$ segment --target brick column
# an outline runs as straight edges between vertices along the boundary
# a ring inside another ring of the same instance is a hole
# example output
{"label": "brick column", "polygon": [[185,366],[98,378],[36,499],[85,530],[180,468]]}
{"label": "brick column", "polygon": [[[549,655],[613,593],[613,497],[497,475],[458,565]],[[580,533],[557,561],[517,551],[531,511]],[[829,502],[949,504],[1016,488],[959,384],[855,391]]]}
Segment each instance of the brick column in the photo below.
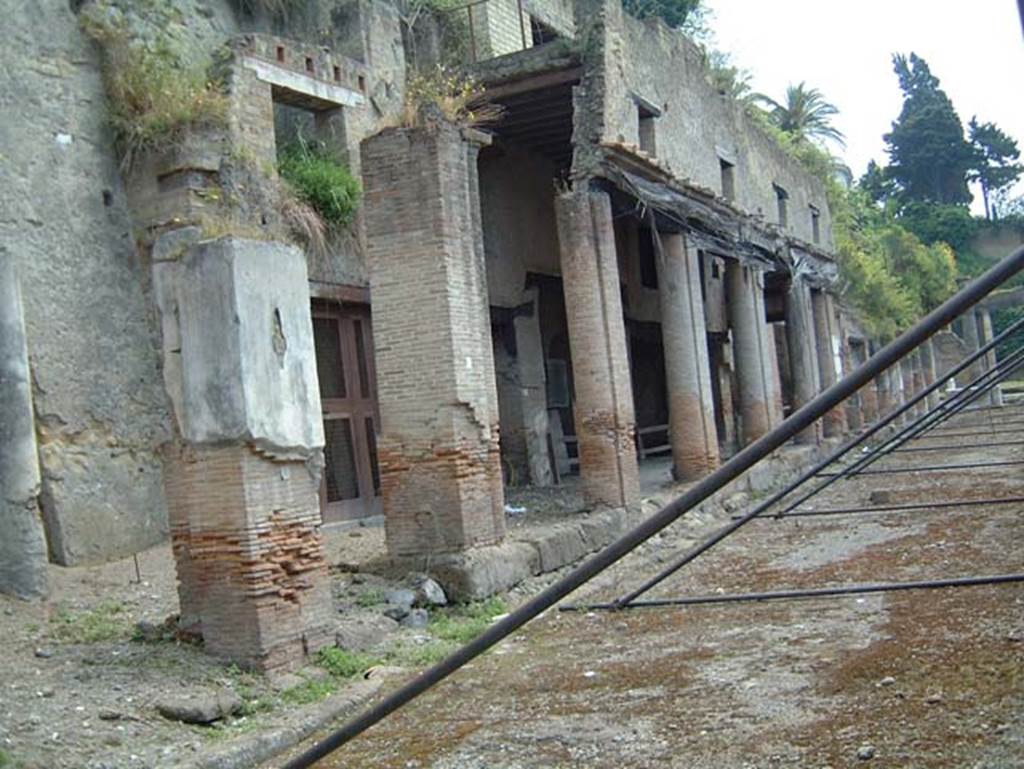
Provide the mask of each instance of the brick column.
{"label": "brick column", "polygon": [[[925,386],[929,387],[933,385],[937,379],[936,360],[934,344],[933,339],[928,339],[921,347],[924,381]],[[940,396],[938,390],[927,397],[926,401],[929,408],[934,408],[938,406],[940,402]]]}
{"label": "brick column", "polygon": [[[812,296],[812,305],[815,329],[815,340],[822,391],[836,383],[841,373],[838,369],[839,365],[839,340],[832,300],[830,295],[823,291],[813,291]],[[845,433],[845,416],[841,405],[828,412],[823,419],[823,432],[826,437],[835,437]]]}
{"label": "brick column", "polygon": [[588,504],[615,507],[635,505],[639,500],[639,477],[634,438],[635,422],[610,201],[608,194],[592,191],[574,191],[556,197],[555,206],[561,254],[560,258],[575,386],[574,418],[577,432],[583,495]]}
{"label": "brick column", "polygon": [[[870,382],[861,389],[862,411],[862,415],[866,426],[870,426],[876,422],[880,416],[880,401],[878,387],[878,379],[876,378]],[[871,343],[866,341],[863,348],[867,357],[870,358],[873,354]],[[867,361],[859,361],[862,363]]]}
{"label": "brick column", "polygon": [[[900,389],[900,404],[904,405],[912,399],[914,390],[913,363],[913,357],[910,355],[903,358],[899,363]],[[910,422],[917,414],[917,409],[913,408],[905,413],[904,422]]]}
{"label": "brick column", "polygon": [[[983,307],[978,310],[979,326],[979,347],[990,343],[994,338],[994,331],[990,311]],[[997,385],[989,391],[988,400],[993,405],[1002,406],[1004,402],[1001,385]],[[997,359],[995,349],[985,354],[985,370],[990,370],[997,365]]]}
{"label": "brick column", "polygon": [[666,233],[660,236],[661,250],[658,261],[662,332],[669,406],[669,432],[673,455],[673,473],[676,479],[688,481],[699,479],[716,468],[720,462],[710,374],[704,305],[701,290],[699,257],[696,250],[688,251],[685,236],[678,233]]}
{"label": "brick column", "polygon": [[778,404],[780,389],[775,353],[764,309],[763,290],[763,274],[759,269],[745,265],[736,260],[730,260],[727,269],[728,301],[739,393],[743,442],[747,444],[766,434],[778,420]]}
{"label": "brick column", "polygon": [[896,394],[893,387],[893,375],[894,368],[888,368],[876,377],[875,381],[878,391],[879,413],[880,417],[885,417],[892,413],[897,406]]}
{"label": "brick column", "polygon": [[[793,385],[794,410],[798,409],[813,399],[820,389],[819,375],[815,348],[810,288],[800,277],[793,276],[785,298],[785,325]],[[809,444],[817,443],[821,437],[820,422],[816,422],[796,436],[796,443]]]}
{"label": "brick column", "polygon": [[[961,316],[962,330],[962,336],[967,348],[967,355],[971,356],[981,348],[979,324],[976,311],[972,308]],[[971,365],[964,375],[965,383],[978,377],[986,370],[984,357]]]}
{"label": "brick column", "polygon": [[247,667],[269,670],[300,666],[305,656],[332,642],[332,607],[322,543],[318,497],[323,440],[305,256],[291,245],[227,238],[193,244],[181,255],[153,263],[153,283],[163,331],[164,379],[173,407],[178,438],[166,451],[164,474],[172,545],[176,562],[182,623],[200,629],[207,652]]}
{"label": "brick column", "polygon": [[[912,396],[915,397],[923,391],[925,384],[923,353],[923,348],[919,347],[913,354],[911,358],[912,364],[912,386],[913,384]],[[923,415],[927,408],[926,401],[922,401],[915,409],[915,414],[919,415]]]}
{"label": "brick column", "polygon": [[499,419],[476,176],[477,136],[442,123],[431,129],[388,129],[362,142],[361,151],[367,236],[381,424],[378,451],[388,550],[394,556],[431,555],[496,543],[504,537],[504,503],[498,444]]}

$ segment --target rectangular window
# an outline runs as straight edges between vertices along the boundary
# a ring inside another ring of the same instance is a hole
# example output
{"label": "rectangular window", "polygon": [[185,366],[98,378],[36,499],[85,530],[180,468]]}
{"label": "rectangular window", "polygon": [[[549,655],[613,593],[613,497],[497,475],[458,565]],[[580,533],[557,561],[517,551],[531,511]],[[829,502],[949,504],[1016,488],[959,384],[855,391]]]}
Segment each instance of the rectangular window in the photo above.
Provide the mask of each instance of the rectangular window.
{"label": "rectangular window", "polygon": [[531,41],[533,46],[541,45],[554,40],[559,37],[558,33],[551,27],[533,16],[530,16],[530,21]]}
{"label": "rectangular window", "polygon": [[721,185],[722,195],[726,200],[735,201],[735,165],[723,159],[719,159],[721,176]]}
{"label": "rectangular window", "polygon": [[639,149],[651,156],[656,156],[656,146],[655,125],[656,115],[645,109],[641,105],[638,109],[639,133]]}
{"label": "rectangular window", "polygon": [[640,228],[638,232],[638,256],[641,284],[644,288],[653,289],[658,289],[658,279],[656,261],[656,253],[653,239],[655,234],[648,228]]}
{"label": "rectangular window", "polygon": [[773,184],[774,189],[777,201],[778,219],[779,226],[784,228],[788,226],[788,200],[789,196],[787,191],[779,185]]}
{"label": "rectangular window", "polygon": [[811,205],[810,209],[813,243],[817,244],[820,243],[820,210],[815,206]]}

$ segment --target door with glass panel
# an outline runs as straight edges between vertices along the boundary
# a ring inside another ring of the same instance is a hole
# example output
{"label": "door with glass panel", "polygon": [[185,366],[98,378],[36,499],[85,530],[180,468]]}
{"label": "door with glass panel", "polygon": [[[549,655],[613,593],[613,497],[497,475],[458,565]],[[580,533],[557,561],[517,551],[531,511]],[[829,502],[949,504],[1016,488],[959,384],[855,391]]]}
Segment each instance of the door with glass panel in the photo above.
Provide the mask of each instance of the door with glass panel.
{"label": "door with glass panel", "polygon": [[378,414],[369,307],[364,306],[315,303],[313,310],[314,337],[325,434],[325,468],[320,494],[324,523],[332,523],[363,518],[380,513],[380,488],[376,449]]}

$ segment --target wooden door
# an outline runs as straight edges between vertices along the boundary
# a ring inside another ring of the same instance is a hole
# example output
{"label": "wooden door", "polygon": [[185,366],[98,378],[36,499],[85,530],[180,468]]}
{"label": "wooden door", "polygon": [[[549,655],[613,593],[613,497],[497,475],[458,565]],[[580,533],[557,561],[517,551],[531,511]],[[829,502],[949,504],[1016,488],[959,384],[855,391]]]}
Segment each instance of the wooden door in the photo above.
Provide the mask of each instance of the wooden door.
{"label": "wooden door", "polygon": [[325,468],[320,494],[324,523],[333,523],[380,514],[380,486],[376,450],[376,433],[379,424],[369,307],[317,303],[313,310],[314,336],[325,433]]}

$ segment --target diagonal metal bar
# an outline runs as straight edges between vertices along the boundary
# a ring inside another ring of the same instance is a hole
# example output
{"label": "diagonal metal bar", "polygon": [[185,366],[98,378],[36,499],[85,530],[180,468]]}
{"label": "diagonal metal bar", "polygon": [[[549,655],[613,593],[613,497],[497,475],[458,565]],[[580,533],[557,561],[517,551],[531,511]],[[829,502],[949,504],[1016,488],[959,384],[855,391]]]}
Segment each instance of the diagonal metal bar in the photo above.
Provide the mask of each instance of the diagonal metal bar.
{"label": "diagonal metal bar", "polygon": [[[859,471],[856,475],[903,474],[922,472],[935,472],[940,471],[1009,466],[1024,464],[1024,460],[1001,460],[997,461],[978,463],[957,463],[944,465],[926,466],[911,466],[896,468],[883,468]],[[839,477],[841,473],[822,473],[819,477]]]}
{"label": "diagonal metal bar", "polygon": [[875,583],[821,588],[772,591],[645,600],[633,602],[625,607],[620,607],[614,603],[562,606],[561,611],[584,611],[611,610],[621,608],[656,608],[802,599],[914,590],[1007,584],[1024,582],[1024,574],[1017,573],[987,576],[979,576],[908,582]]}
{"label": "diagonal metal bar", "polygon": [[[970,390],[966,388],[952,399],[919,417],[911,423],[903,427],[891,438],[875,447],[844,470],[827,478],[776,514],[776,518],[782,517],[839,480],[849,477],[881,456],[883,450],[890,446],[894,448],[903,443],[892,443],[901,437],[907,440],[919,434],[917,428],[923,424],[928,423],[942,407],[952,408],[952,404],[968,403],[984,394],[984,391]],[[890,422],[904,412],[909,410],[929,394],[936,385],[931,385],[887,418]],[[960,365],[965,369],[969,364],[969,358]],[[987,373],[978,378],[975,382],[988,377]],[[814,470],[815,476],[823,468],[819,467]],[[955,376],[955,369],[945,376]],[[862,437],[867,437],[876,430],[865,433]],[[1024,354],[1024,346],[1017,351]],[[968,392],[971,395],[961,395]],[[936,384],[941,386],[941,381]]]}
{"label": "diagonal metal bar", "polygon": [[1003,283],[1024,269],[1024,246],[1010,254],[980,277],[973,281],[853,372],[821,393],[768,433],[746,447],[712,473],[628,532],[470,641],[286,764],[284,769],[305,769],[423,693],[530,621],[616,562],[732,481],[870,382],[878,375]]}
{"label": "diagonal metal bar", "polygon": [[[968,368],[992,348],[1024,327],[1024,319],[1020,319],[1002,332],[998,337],[969,356],[957,366],[913,398],[846,443],[830,455],[816,464],[784,488],[770,496],[756,507],[716,534],[709,540],[692,548],[663,570],[630,593],[618,599],[617,603],[624,605],[634,600],[673,574],[749,521],[761,515],[817,474],[915,406],[941,387],[946,382]],[[801,503],[832,483],[836,479],[827,479],[813,492],[801,498]]]}
{"label": "diagonal metal bar", "polygon": [[1000,441],[984,444],[965,444],[957,445],[953,444],[905,447],[894,449],[892,453],[914,453],[934,451],[960,451],[978,449],[984,449],[1000,447],[1020,446],[1024,445],[1024,441]]}
{"label": "diagonal metal bar", "polygon": [[[803,517],[820,517],[863,514],[865,515],[892,512],[905,512],[929,510],[942,510],[975,507],[1008,505],[1013,504],[1024,504],[1024,497],[1011,497],[971,500],[962,500],[947,502],[887,505],[841,508],[827,508],[819,510],[795,510],[786,515],[785,519]],[[761,520],[770,520],[765,517]]]}
{"label": "diagonal metal bar", "polygon": [[[1002,429],[979,431],[974,431],[954,432],[935,430],[914,440],[937,439],[942,439],[958,437],[978,437],[1005,434],[1020,434],[1024,428],[1024,422],[1019,423],[1011,422],[1002,422],[1000,425],[1009,429]],[[1020,425],[1015,429],[1011,428],[1014,425]]]}
{"label": "diagonal metal bar", "polygon": [[909,441],[927,433],[934,427],[951,419],[959,414],[972,403],[983,397],[1024,364],[1024,345],[997,367],[988,371],[951,399],[930,410],[905,427],[887,441],[874,449],[840,474],[844,478],[862,473],[864,469]]}

